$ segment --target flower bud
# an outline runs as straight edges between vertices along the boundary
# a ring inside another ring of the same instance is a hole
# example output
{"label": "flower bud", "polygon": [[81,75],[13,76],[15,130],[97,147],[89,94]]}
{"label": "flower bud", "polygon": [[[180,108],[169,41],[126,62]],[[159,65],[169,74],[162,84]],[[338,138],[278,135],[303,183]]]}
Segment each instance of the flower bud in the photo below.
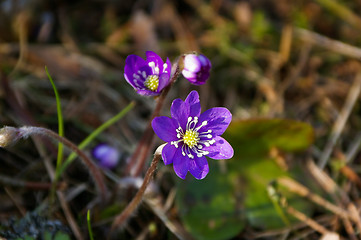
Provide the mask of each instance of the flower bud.
{"label": "flower bud", "polygon": [[6,127],[4,127],[0,129],[0,147],[5,148],[13,145],[22,137],[20,132],[19,129],[12,127],[4,126]]}
{"label": "flower bud", "polygon": [[106,144],[98,144],[92,151],[92,156],[98,161],[98,165],[104,168],[111,169],[115,167],[116,167],[119,162],[121,153],[115,148]]}
{"label": "flower bud", "polygon": [[209,59],[205,56],[202,54],[189,54],[184,57],[184,68],[182,71],[183,76],[193,84],[196,85],[202,85],[208,80],[210,75],[211,63]]}

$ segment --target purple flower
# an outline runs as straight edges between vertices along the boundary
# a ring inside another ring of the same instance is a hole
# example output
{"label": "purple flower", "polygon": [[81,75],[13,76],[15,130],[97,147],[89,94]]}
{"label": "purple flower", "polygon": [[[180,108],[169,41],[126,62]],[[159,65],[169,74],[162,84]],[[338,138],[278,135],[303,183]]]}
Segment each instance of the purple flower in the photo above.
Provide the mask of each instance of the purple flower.
{"label": "purple flower", "polygon": [[142,95],[151,96],[160,95],[161,91],[167,86],[170,81],[171,67],[171,63],[168,57],[165,63],[163,61],[157,54],[151,51],[146,51],[146,60],[136,55],[129,55],[126,59],[125,65],[124,74],[126,80],[138,93]]}
{"label": "purple flower", "polygon": [[207,160],[205,156],[215,159],[230,159],[233,155],[233,148],[227,141],[220,136],[226,130],[232,119],[232,115],[228,109],[224,108],[212,108],[206,111],[201,114],[201,107],[198,92],[193,90],[187,97],[185,101],[178,99],[174,100],[171,107],[171,118],[164,116],[154,118],[152,122],[152,126],[156,134],[167,143],[162,150],[162,156],[163,160],[166,165],[173,163],[173,167],[175,172],[180,178],[185,179],[188,171],[197,179],[202,179],[209,173],[209,168]]}
{"label": "purple flower", "polygon": [[185,56],[184,61],[184,68],[182,71],[183,76],[191,82],[192,84],[197,85],[203,85],[208,79],[210,75],[211,63],[209,59],[205,56],[201,54],[197,55],[198,54],[189,54]]}
{"label": "purple flower", "polygon": [[92,151],[92,156],[98,161],[98,165],[104,168],[112,169],[113,168],[119,163],[120,157],[120,152],[115,148],[106,144],[98,144]]}

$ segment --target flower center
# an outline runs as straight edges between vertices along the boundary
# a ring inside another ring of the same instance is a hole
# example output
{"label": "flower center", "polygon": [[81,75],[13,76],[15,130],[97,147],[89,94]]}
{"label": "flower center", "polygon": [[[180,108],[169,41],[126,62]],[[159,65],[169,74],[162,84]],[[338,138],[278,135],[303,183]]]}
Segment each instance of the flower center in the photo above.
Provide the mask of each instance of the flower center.
{"label": "flower center", "polygon": [[[212,136],[212,130],[208,130],[202,129],[204,131],[200,131],[201,128],[207,126],[209,122],[205,121],[198,125],[198,117],[189,117],[187,122],[185,131],[179,126],[176,130],[178,140],[174,141],[171,141],[171,145],[174,145],[176,148],[181,147],[182,155],[187,156],[193,160],[194,156],[201,157],[209,154],[208,151],[203,150],[203,147],[208,147],[216,142],[214,139],[215,136]],[[184,143],[179,146],[178,144],[183,142]]]}
{"label": "flower center", "polygon": [[152,91],[156,91],[158,89],[159,81],[159,77],[156,75],[149,75],[144,83],[145,87],[151,90]]}
{"label": "flower center", "polygon": [[184,143],[188,145],[191,149],[192,148],[196,145],[197,145],[197,144],[199,140],[198,135],[199,137],[199,133],[195,131],[191,130],[186,130],[186,132],[183,137],[183,139]]}

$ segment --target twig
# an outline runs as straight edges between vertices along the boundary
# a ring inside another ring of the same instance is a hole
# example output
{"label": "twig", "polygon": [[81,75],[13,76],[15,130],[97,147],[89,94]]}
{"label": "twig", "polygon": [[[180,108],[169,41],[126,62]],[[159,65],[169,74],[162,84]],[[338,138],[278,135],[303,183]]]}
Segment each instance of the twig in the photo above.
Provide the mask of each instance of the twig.
{"label": "twig", "polygon": [[[284,234],[291,230],[293,231],[298,230],[308,225],[304,222],[298,222],[294,224],[285,228],[274,230],[270,230],[263,232],[258,232],[251,234],[252,235],[248,238],[255,239],[262,238],[266,238],[277,239],[273,236]],[[325,215],[324,216],[318,217],[317,220],[318,224],[323,223],[326,225],[330,223],[334,217],[335,216]]]}
{"label": "twig", "polygon": [[[172,78],[170,83],[162,92],[157,101],[157,104],[152,115],[145,131],[135,150],[133,155],[130,160],[127,169],[133,176],[139,176],[142,171],[147,156],[148,156],[151,145],[152,140],[154,136],[154,133],[151,126],[151,120],[160,115],[160,111],[164,103],[166,97],[170,89],[177,79],[180,73],[179,65],[179,61],[177,61],[175,67],[175,71]],[[136,165],[135,167],[132,165]]]}
{"label": "twig", "polygon": [[331,232],[325,228],[321,225],[319,224],[315,221],[307,217],[306,215],[290,206],[286,206],[286,211],[293,216],[301,221],[305,223],[313,229],[320,233],[325,234]]}
{"label": "twig", "polygon": [[361,237],[361,218],[355,205],[353,204],[355,203],[349,203],[348,208],[348,210],[350,213],[352,215],[357,219],[356,224],[356,225],[358,229],[359,237]]}
{"label": "twig", "polygon": [[[309,171],[325,191],[330,194],[334,201],[340,206],[344,208],[345,206],[349,204],[350,200],[346,193],[339,188],[338,186],[328,174],[327,174],[319,168],[318,167],[312,160],[308,160],[310,161],[307,161],[307,167]],[[350,239],[354,240],[356,239],[355,232],[351,223],[349,219],[347,218],[341,217],[341,219],[345,227],[345,229],[348,234]],[[357,223],[357,218],[353,215],[354,218]],[[352,215],[350,211],[347,212]]]}
{"label": "twig", "polygon": [[333,52],[336,52],[342,55],[348,56],[360,60],[361,58],[361,48],[356,47],[345,43],[340,41],[334,40],[314,32],[304,29],[299,28],[294,31],[296,37],[297,37],[306,42],[325,48]]}
{"label": "twig", "polygon": [[311,192],[305,187],[293,180],[287,177],[283,177],[278,179],[278,183],[284,186],[290,191],[299,195],[303,197],[306,197],[315,203],[323,207],[337,215],[343,218],[347,218],[352,220],[356,222],[357,220],[356,218],[347,211],[333,204],[319,196]]}
{"label": "twig", "polygon": [[359,96],[361,88],[361,73],[358,73],[350,89],[344,105],[337,119],[333,126],[331,134],[327,142],[324,150],[319,160],[318,164],[321,169],[323,169],[326,165],[330,157],[332,151],[336,143],[339,138],[347,120],[352,110],[355,103]]}
{"label": "twig", "polygon": [[12,191],[6,187],[4,187],[4,189],[7,194],[13,203],[19,211],[23,217],[24,216],[26,215],[26,209],[18,203],[18,202],[14,197]]}
{"label": "twig", "polygon": [[12,144],[16,143],[19,139],[24,138],[31,136],[38,135],[45,136],[58,141],[62,143],[68,147],[77,154],[87,167],[90,172],[102,197],[103,201],[105,201],[107,196],[107,191],[101,171],[97,167],[86,155],[85,153],[80,150],[77,146],[65,138],[60,136],[56,133],[46,128],[29,126],[25,126],[20,128],[6,127],[0,129],[0,147],[5,147]]}
{"label": "twig", "polygon": [[[52,187],[52,183],[41,182],[37,182],[25,181],[16,179],[6,176],[0,174],[0,182],[1,184],[10,186],[27,188],[28,189],[43,190],[47,190],[51,188]],[[59,183],[55,186],[58,188],[64,188],[65,184],[66,183]]]}
{"label": "twig", "polygon": [[347,151],[346,152],[345,160],[346,164],[349,163],[353,160],[360,149],[361,145],[361,132],[358,132],[358,133],[354,139],[351,142]]}
{"label": "twig", "polygon": [[318,3],[348,23],[354,27],[359,30],[361,29],[361,18],[343,4],[339,3],[339,1],[333,0],[316,0]]}
{"label": "twig", "polygon": [[187,231],[177,222],[173,220],[170,220],[166,214],[165,210],[161,207],[159,202],[160,198],[155,198],[151,199],[146,197],[145,201],[147,204],[164,224],[178,239],[183,240],[188,240],[193,239]]}
{"label": "twig", "polygon": [[[72,213],[71,212],[67,202],[64,195],[62,191],[57,190],[56,192],[62,209],[69,225],[74,235],[77,240],[83,240],[84,238],[80,230],[80,228],[77,224]],[[47,157],[45,151],[43,147],[40,143],[36,136],[33,136],[34,140],[34,142],[39,152],[43,159],[44,164],[48,172],[50,179],[53,181],[55,177],[55,171],[50,161]]]}
{"label": "twig", "polygon": [[[9,84],[7,76],[1,72],[0,73],[1,84],[6,94],[5,100],[6,99],[8,103],[16,113],[19,118],[20,119],[27,124],[36,125],[36,121],[35,121],[30,113],[20,105],[14,93]],[[65,199],[64,195],[61,191],[57,191],[57,195],[62,207],[65,216],[74,235],[77,240],[81,240],[84,239],[81,232],[79,227],[74,219],[73,215],[69,210],[68,203],[63,199]],[[33,140],[36,147],[42,157],[43,161],[48,173],[51,180],[54,180],[55,174],[53,167],[50,162],[50,161],[47,157],[44,149],[38,138],[34,135]],[[52,145],[46,140],[45,145],[51,149]]]}
{"label": "twig", "polygon": [[136,194],[132,200],[127,206],[121,213],[121,214],[117,216],[114,220],[112,224],[111,231],[112,232],[118,228],[121,227],[134,211],[138,205],[141,201],[147,187],[151,180],[156,169],[156,167],[160,159],[161,155],[160,155],[157,150],[156,152],[150,166],[145,175],[143,183]]}
{"label": "twig", "polygon": [[61,191],[57,191],[57,195],[60,203],[65,215],[67,221],[72,228],[74,234],[78,240],[80,240],[84,239],[78,226],[71,212],[63,193]]}

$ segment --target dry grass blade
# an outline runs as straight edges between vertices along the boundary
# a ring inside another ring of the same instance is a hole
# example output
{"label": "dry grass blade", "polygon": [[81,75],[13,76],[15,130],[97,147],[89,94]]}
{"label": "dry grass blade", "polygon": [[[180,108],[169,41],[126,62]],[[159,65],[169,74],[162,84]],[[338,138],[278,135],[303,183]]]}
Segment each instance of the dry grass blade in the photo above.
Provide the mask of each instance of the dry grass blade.
{"label": "dry grass blade", "polygon": [[334,147],[341,134],[343,129],[350,114],[355,104],[355,103],[359,96],[361,89],[361,73],[357,74],[353,84],[351,86],[344,105],[339,115],[334,124],[329,138],[322,154],[320,157],[318,164],[321,169],[322,169],[326,166],[331,154]]}
{"label": "dry grass blade", "polygon": [[329,233],[330,231],[326,229],[326,228],[319,224],[315,221],[307,217],[306,215],[290,206],[286,206],[286,208],[287,212],[299,220],[303,222],[309,226],[316,231],[320,233],[325,234]]}
{"label": "dry grass blade", "polygon": [[164,210],[160,204],[160,202],[158,198],[150,199],[152,198],[146,198],[145,201],[148,205],[153,211],[161,220],[165,225],[178,239],[183,240],[190,240],[194,239],[189,235],[191,234],[187,233],[181,224],[173,220],[169,219]]}
{"label": "dry grass blade", "polygon": [[290,191],[299,195],[307,198],[318,205],[323,207],[337,215],[343,218],[347,218],[352,220],[356,222],[358,218],[356,218],[347,211],[335,205],[321,197],[320,196],[313,193],[307,188],[295,181],[290,178],[286,177],[283,177],[278,179],[278,183],[285,187]]}
{"label": "dry grass blade", "polygon": [[299,28],[294,31],[296,37],[299,38],[304,41],[318,46],[329,50],[336,53],[358,59],[361,59],[361,49],[343,42],[331,39],[327,37],[311,31],[305,29],[301,29]]}

